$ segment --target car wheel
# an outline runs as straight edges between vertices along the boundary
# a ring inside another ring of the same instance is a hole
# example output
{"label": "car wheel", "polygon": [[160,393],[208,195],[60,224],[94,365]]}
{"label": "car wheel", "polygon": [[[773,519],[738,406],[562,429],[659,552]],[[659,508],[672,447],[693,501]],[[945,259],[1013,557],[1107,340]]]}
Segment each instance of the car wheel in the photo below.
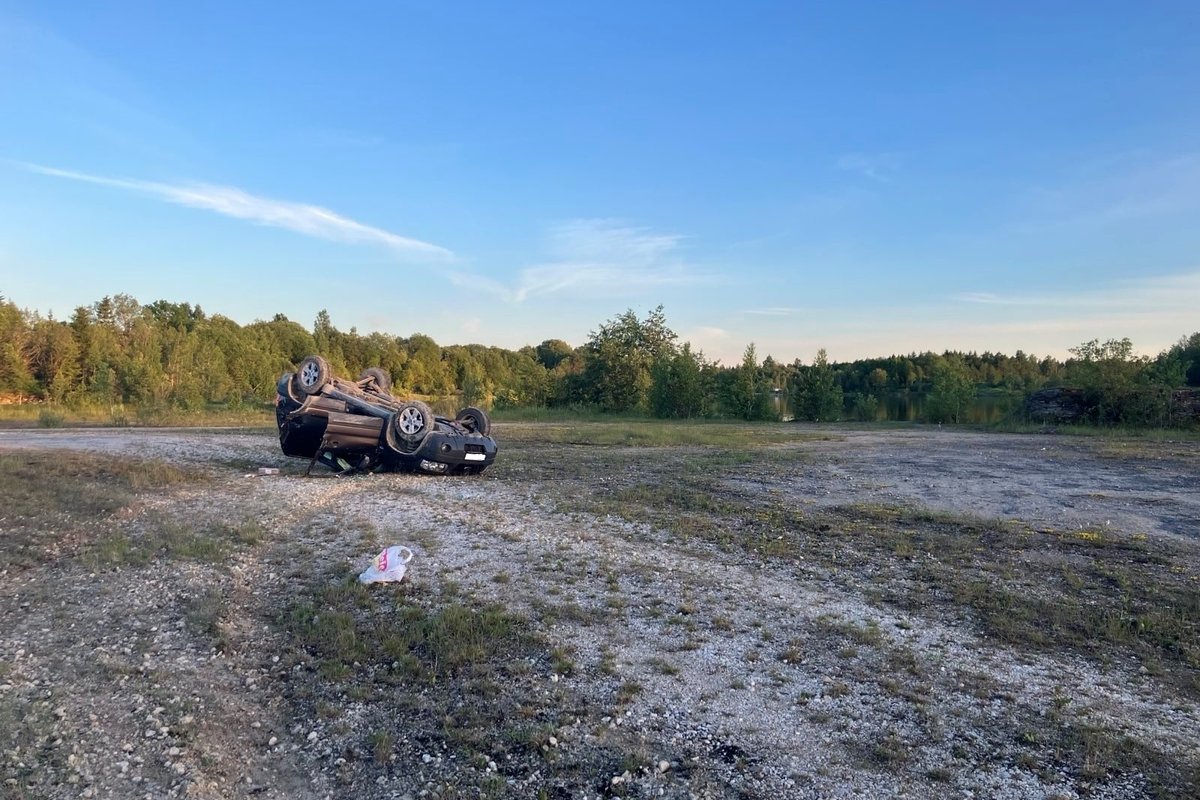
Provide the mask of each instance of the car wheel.
{"label": "car wheel", "polygon": [[474,407],[468,407],[459,411],[455,418],[457,422],[461,423],[470,430],[485,436],[490,436],[490,420],[487,414],[481,409]]}
{"label": "car wheel", "polygon": [[400,440],[413,444],[423,441],[434,425],[434,414],[428,405],[420,401],[407,401],[392,416],[390,423],[392,430]]}
{"label": "car wheel", "polygon": [[300,364],[296,374],[296,381],[301,391],[309,395],[317,394],[330,381],[331,371],[328,362],[320,356],[308,356]]}
{"label": "car wheel", "polygon": [[378,367],[371,367],[363,370],[357,380],[362,381],[368,378],[373,378],[376,389],[380,392],[389,394],[392,387],[392,383],[390,375],[384,370]]}

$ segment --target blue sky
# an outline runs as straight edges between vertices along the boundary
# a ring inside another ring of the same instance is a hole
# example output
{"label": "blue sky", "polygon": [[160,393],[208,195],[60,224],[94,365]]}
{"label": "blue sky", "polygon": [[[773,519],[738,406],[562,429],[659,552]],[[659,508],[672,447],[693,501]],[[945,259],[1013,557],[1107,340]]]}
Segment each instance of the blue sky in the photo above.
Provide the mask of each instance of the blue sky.
{"label": "blue sky", "polygon": [[943,348],[1054,354],[1092,338],[1130,337],[1140,352],[1155,353],[1200,325],[1200,4],[1188,3],[456,3],[69,3],[0,1],[0,292],[20,305],[62,317],[108,293],[191,302],[244,323],[282,313],[307,325],[325,307],[338,327],[515,347],[557,337],[579,345],[599,323],[631,307],[641,313],[661,303],[673,328],[710,356],[731,364],[751,341],[761,356],[808,361],[823,346],[835,360]]}

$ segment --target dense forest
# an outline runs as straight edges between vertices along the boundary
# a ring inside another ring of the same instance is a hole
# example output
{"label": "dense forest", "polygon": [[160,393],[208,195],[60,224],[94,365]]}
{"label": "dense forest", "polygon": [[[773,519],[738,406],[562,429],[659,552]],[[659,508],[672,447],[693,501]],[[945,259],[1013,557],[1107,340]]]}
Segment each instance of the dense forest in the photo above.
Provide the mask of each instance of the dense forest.
{"label": "dense forest", "polygon": [[310,329],[281,315],[244,325],[189,304],[158,301],[144,306],[128,295],[116,295],[76,309],[68,321],[38,314],[0,296],[0,392],[9,401],[27,399],[81,407],[119,404],[187,409],[257,405],[272,400],[276,379],[307,354],[322,353],[339,374],[356,375],[366,366],[381,366],[391,374],[399,392],[500,409],[561,406],[679,418],[777,419],[785,406],[800,420],[875,419],[881,399],[901,392],[925,395],[927,420],[959,421],[963,408],[982,392],[1022,394],[1046,387],[1069,386],[1085,393],[1092,423],[1163,423],[1170,415],[1171,389],[1200,386],[1200,333],[1193,333],[1153,358],[1135,355],[1129,339],[1082,343],[1066,361],[1026,354],[927,352],[835,363],[821,349],[810,363],[759,360],[753,343],[747,346],[741,363],[725,367],[680,340],[668,326],[661,306],[641,318],[631,309],[599,325],[580,347],[553,338],[515,351],[480,345],[441,346],[426,335],[399,336],[338,330],[326,312],[320,312]]}

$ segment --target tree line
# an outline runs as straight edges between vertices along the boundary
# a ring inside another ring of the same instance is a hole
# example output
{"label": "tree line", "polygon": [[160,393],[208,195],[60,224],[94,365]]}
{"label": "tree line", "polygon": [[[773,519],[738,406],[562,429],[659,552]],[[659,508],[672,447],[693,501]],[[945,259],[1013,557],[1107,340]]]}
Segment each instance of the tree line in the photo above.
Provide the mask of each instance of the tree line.
{"label": "tree line", "polygon": [[980,391],[1024,393],[1045,387],[1074,386],[1095,394],[1105,411],[1095,422],[1131,422],[1129,408],[1179,386],[1200,386],[1200,332],[1184,338],[1154,358],[1134,355],[1129,339],[1084,342],[1065,361],[1027,354],[927,352],[835,363],[820,349],[809,363],[759,359],[753,342],[746,347],[741,363],[727,366],[711,360],[671,331],[661,306],[640,317],[631,309],[600,324],[578,348],[556,338],[515,350],[473,344],[442,346],[421,333],[406,337],[339,330],[322,310],[309,328],[280,314],[245,325],[186,303],[158,301],[145,305],[121,293],[78,308],[65,321],[24,309],[0,296],[0,393],[71,405],[124,404],[194,408],[252,405],[272,400],[276,379],[308,354],[323,354],[338,374],[355,376],[367,366],[379,366],[391,374],[397,392],[432,397],[453,397],[462,404],[498,408],[573,407],[674,418],[778,419],[786,408],[797,418],[811,420],[874,419],[883,397],[898,393],[925,394],[930,420],[960,421],[964,410]]}

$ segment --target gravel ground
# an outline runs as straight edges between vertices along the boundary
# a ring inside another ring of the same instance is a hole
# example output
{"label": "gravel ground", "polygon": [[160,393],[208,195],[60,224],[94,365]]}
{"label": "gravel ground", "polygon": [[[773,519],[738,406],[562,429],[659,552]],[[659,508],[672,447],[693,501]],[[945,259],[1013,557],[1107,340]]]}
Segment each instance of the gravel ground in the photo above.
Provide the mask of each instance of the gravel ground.
{"label": "gravel ground", "polygon": [[[0,431],[0,453],[54,448],[178,460],[209,476],[199,483],[145,494],[110,516],[75,521],[71,530],[122,531],[146,537],[165,524],[255,523],[262,536],[217,558],[96,565],[51,542],[38,565],[5,569],[0,594],[0,725],[11,732],[2,761],[6,797],[449,797],[453,796],[851,798],[1142,798],[1157,792],[1143,774],[1060,760],[1044,730],[1102,731],[1195,777],[1200,759],[1200,714],[1195,697],[1133,661],[1013,648],[982,636],[967,618],[912,613],[882,601],[870,574],[839,578],[695,539],[682,542],[651,524],[569,502],[585,484],[532,480],[522,469],[523,448],[504,451],[506,426],[497,426],[501,461],[483,477],[455,479],[394,475],[302,478],[304,463],[282,458],[270,433],[116,430]],[[873,504],[1017,521],[1036,530],[1108,530],[1194,548],[1200,528],[1196,444],[987,434],[930,428],[847,430],[778,448],[769,461],[731,469],[721,483],[749,504],[763,495],[815,508]],[[381,546],[396,543],[417,551],[404,585],[371,589],[385,603],[454,596],[503,606],[572,666],[534,655],[512,685],[495,687],[497,710],[510,694],[547,724],[531,755],[501,744],[467,754],[412,696],[427,690],[398,684],[383,694],[320,678],[277,620],[304,588],[358,573]],[[385,725],[391,753],[372,760],[365,739]],[[1186,777],[1172,786],[1177,797],[1199,791]]]}

